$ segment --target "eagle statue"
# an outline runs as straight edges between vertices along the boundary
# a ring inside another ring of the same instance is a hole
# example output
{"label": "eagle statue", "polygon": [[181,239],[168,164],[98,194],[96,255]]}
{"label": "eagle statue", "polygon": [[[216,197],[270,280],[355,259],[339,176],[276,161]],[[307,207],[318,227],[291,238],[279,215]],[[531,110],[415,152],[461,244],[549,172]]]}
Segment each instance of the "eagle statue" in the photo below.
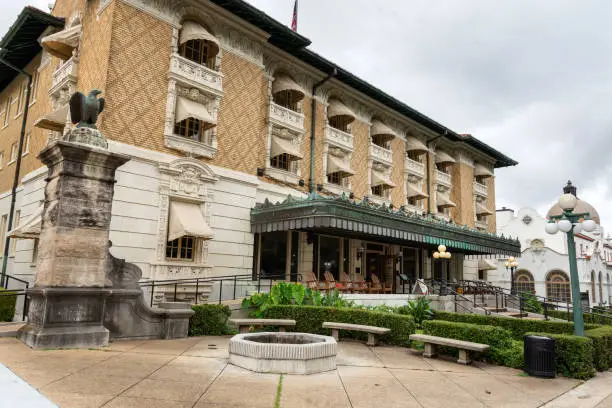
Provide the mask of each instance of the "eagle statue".
{"label": "eagle statue", "polygon": [[104,97],[99,99],[96,97],[103,92],[97,89],[92,89],[87,96],[80,92],[75,92],[71,97],[69,102],[71,119],[72,123],[77,125],[77,127],[85,127],[97,129],[96,124],[99,114],[103,111],[105,103]]}

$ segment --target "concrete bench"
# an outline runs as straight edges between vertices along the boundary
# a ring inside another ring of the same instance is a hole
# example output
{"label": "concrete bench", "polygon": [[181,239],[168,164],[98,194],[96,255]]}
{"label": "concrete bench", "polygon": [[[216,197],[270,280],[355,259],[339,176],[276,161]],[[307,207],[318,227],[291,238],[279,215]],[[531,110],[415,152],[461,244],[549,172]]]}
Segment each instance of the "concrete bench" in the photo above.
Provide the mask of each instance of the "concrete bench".
{"label": "concrete bench", "polygon": [[437,354],[437,346],[443,346],[457,348],[459,351],[459,357],[457,361],[458,363],[467,365],[472,363],[470,352],[484,352],[490,349],[489,345],[459,340],[420,334],[413,334],[409,336],[410,340],[420,341],[424,343],[425,348],[423,356],[429,358],[435,357]]}
{"label": "concrete bench", "polygon": [[339,341],[339,330],[346,330],[364,332],[368,333],[367,346],[375,346],[377,343],[377,336],[386,334],[390,332],[391,329],[372,326],[361,325],[345,323],[333,322],[324,322],[322,326],[324,328],[332,329],[332,335],[336,341]]}
{"label": "concrete bench", "polygon": [[248,319],[230,319],[229,322],[234,325],[237,326],[240,333],[247,333],[250,326],[255,326],[259,327],[266,326],[278,326],[280,332],[285,332],[285,327],[293,327],[296,325],[296,321],[291,319],[263,319],[252,318]]}

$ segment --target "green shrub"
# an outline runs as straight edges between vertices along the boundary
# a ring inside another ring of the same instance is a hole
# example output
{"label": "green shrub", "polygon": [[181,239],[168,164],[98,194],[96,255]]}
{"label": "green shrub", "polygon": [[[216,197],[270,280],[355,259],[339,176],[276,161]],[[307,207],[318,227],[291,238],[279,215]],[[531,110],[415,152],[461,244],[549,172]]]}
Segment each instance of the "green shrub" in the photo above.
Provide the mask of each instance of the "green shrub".
{"label": "green shrub", "polygon": [[556,363],[557,372],[569,377],[580,379],[587,379],[592,377],[595,373],[593,362],[593,341],[589,338],[565,334],[547,333],[525,333],[528,334],[549,337],[555,340]]}
{"label": "green shrub", "polygon": [[524,368],[524,346],[523,341],[515,340],[511,340],[511,344],[509,348],[500,349],[494,348],[491,352],[491,357],[492,361],[504,366],[520,369]]}
{"label": "green shrub", "polygon": [[0,321],[9,322],[13,321],[17,298],[16,294],[11,296],[14,292],[8,291],[0,287]]}
{"label": "green shrub", "polygon": [[524,309],[528,312],[542,314],[544,310],[542,303],[539,302],[537,297],[534,294],[526,292],[521,292],[520,295],[523,301]]}
{"label": "green shrub", "polygon": [[[585,323],[593,325],[612,325],[612,318],[609,313],[606,312],[605,314],[599,314],[595,315],[590,313],[583,313],[583,319]],[[568,314],[567,310],[549,310],[547,313],[549,316],[561,319],[566,320],[568,319]],[[569,317],[570,320],[573,320],[573,316],[570,310]]]}
{"label": "green shrub", "polygon": [[414,320],[418,327],[421,327],[424,320],[428,320],[433,319],[434,313],[430,306],[431,300],[424,297],[419,297],[417,301],[409,301],[407,305],[398,307],[395,311],[398,313],[412,316]]}
{"label": "green shrub", "polygon": [[192,306],[195,314],[190,318],[188,336],[215,335],[233,334],[233,330],[228,325],[228,319],[231,315],[231,311],[228,306],[212,304],[205,304]]}
{"label": "green shrub", "polygon": [[585,331],[585,335],[593,341],[593,359],[595,367],[598,371],[605,371],[612,368],[612,326],[604,326],[599,328]]}
{"label": "green shrub", "polygon": [[[413,319],[409,316],[385,313],[355,308],[339,308],[319,306],[271,305],[265,311],[264,318],[289,319],[296,319],[296,327],[288,330],[302,332],[329,335],[330,329],[322,329],[322,323],[326,321],[348,323],[390,328],[390,333],[381,337],[381,341],[389,344],[407,346],[409,342],[409,335],[415,333],[415,325]],[[358,332],[342,331],[341,335],[354,338],[365,339],[367,334]]]}
{"label": "green shrub", "polygon": [[[573,334],[573,322],[553,321],[540,320],[522,319],[500,316],[483,315],[474,313],[472,314],[467,314],[439,311],[435,311],[435,320],[450,321],[501,327],[510,331],[514,340],[522,340],[525,333],[530,332],[541,332],[563,334]],[[585,325],[587,329],[597,328],[597,325]]]}

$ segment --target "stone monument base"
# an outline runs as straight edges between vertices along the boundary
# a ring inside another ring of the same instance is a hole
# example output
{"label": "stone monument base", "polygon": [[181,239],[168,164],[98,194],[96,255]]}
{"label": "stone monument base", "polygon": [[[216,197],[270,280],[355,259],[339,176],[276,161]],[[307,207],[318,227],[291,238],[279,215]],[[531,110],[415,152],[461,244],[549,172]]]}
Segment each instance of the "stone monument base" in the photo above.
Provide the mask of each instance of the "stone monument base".
{"label": "stone monument base", "polygon": [[105,303],[106,298],[110,293],[109,289],[96,288],[54,287],[44,288],[31,288],[28,292],[30,300],[28,319],[28,324],[18,331],[18,338],[30,347],[37,348],[78,348],[107,346],[109,339],[109,330],[103,326]]}

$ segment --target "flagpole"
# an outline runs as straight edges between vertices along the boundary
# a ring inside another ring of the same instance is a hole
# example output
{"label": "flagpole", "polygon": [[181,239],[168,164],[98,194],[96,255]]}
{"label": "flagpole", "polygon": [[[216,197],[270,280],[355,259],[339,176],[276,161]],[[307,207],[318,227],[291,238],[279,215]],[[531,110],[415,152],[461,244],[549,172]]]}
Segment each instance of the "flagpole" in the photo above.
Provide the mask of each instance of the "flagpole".
{"label": "flagpole", "polygon": [[291,28],[293,31],[297,32],[298,12],[298,0],[295,0],[294,3],[294,7],[292,19]]}

